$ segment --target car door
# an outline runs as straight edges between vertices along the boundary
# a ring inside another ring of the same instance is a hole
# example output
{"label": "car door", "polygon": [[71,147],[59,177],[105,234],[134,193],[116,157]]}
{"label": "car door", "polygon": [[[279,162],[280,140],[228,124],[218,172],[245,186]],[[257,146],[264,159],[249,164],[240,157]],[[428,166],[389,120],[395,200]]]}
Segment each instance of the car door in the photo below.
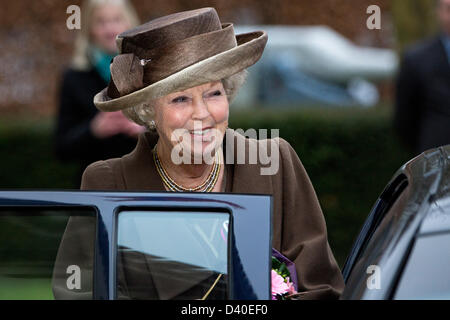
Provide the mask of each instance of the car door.
{"label": "car door", "polygon": [[254,195],[199,194],[62,191],[0,191],[0,299],[222,299],[270,299],[271,215],[271,196]]}

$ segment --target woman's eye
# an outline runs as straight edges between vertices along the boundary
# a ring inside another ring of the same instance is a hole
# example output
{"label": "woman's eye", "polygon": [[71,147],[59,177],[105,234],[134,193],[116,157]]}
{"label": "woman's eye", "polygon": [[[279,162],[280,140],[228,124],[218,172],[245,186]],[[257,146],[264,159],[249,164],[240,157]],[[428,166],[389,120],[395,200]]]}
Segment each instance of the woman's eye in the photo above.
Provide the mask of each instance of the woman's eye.
{"label": "woman's eye", "polygon": [[219,90],[215,91],[210,95],[213,96],[221,96],[222,94],[223,93]]}
{"label": "woman's eye", "polygon": [[172,101],[172,103],[180,103],[185,102],[189,99],[185,96],[181,96],[174,98]]}

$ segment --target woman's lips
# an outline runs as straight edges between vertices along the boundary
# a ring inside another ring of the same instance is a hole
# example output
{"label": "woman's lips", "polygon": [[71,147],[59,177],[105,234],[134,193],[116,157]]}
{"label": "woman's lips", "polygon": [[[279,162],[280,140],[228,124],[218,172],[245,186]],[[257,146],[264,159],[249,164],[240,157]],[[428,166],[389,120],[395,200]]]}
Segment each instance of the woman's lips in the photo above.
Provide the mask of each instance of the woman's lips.
{"label": "woman's lips", "polygon": [[214,129],[212,127],[208,127],[201,130],[190,130],[189,132],[194,141],[203,141],[201,142],[207,141],[211,141],[211,139],[214,133]]}

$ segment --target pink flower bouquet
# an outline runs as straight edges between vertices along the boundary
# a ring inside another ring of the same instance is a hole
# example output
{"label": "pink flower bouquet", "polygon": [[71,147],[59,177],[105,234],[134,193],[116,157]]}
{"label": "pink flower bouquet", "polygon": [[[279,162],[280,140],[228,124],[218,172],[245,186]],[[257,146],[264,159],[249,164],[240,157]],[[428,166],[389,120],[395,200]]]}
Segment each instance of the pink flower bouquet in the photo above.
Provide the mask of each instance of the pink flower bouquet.
{"label": "pink flower bouquet", "polygon": [[290,295],[297,294],[298,289],[296,269],[295,268],[295,264],[275,249],[272,249],[272,259],[271,282],[271,286],[272,300],[288,300]]}

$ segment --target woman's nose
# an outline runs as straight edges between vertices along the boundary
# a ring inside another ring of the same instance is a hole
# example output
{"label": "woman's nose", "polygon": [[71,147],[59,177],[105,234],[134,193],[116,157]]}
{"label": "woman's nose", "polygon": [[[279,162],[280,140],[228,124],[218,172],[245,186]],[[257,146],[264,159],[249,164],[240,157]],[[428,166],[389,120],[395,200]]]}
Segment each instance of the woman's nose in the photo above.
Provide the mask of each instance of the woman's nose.
{"label": "woman's nose", "polygon": [[210,113],[209,112],[208,106],[205,100],[204,100],[202,96],[201,98],[194,99],[193,111],[192,118],[195,119],[204,119],[208,117]]}

